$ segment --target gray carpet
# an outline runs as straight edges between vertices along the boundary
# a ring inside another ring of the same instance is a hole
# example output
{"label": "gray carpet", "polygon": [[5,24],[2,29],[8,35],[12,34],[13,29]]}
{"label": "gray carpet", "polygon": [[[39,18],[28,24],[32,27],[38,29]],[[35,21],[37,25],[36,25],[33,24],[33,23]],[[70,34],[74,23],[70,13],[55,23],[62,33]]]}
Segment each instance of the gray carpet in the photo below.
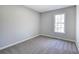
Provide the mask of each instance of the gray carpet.
{"label": "gray carpet", "polygon": [[54,39],[42,36],[38,36],[38,37],[28,40],[24,42],[11,47],[5,49],[0,51],[0,54],[78,54],[78,53],[75,43],[62,40],[58,39]]}

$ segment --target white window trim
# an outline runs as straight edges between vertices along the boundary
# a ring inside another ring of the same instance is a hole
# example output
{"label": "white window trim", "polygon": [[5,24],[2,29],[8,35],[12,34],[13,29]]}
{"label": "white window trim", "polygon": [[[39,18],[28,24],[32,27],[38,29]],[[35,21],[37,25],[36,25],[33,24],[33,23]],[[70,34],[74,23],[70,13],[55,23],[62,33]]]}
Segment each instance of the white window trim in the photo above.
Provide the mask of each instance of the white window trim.
{"label": "white window trim", "polygon": [[[66,14],[64,13],[60,13],[58,14],[54,14],[54,32],[56,33],[60,33],[65,34],[66,33],[65,28],[66,30],[65,26]],[[64,14],[64,32],[55,32],[55,16],[58,15],[62,15],[60,14]]]}

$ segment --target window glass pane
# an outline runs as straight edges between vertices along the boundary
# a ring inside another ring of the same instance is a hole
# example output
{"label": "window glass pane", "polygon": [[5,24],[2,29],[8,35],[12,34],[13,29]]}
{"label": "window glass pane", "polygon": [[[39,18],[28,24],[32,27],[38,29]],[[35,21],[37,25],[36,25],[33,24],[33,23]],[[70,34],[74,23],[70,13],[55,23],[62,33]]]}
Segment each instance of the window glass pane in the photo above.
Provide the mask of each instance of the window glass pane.
{"label": "window glass pane", "polygon": [[60,28],[62,33],[64,33],[64,28]]}
{"label": "window glass pane", "polygon": [[56,15],[55,17],[55,21],[56,23],[60,23],[60,15]]}
{"label": "window glass pane", "polygon": [[57,32],[64,33],[64,18],[65,18],[64,14],[59,14],[61,15],[55,15],[55,32]]}
{"label": "window glass pane", "polygon": [[62,14],[60,19],[61,23],[64,23],[64,14]]}

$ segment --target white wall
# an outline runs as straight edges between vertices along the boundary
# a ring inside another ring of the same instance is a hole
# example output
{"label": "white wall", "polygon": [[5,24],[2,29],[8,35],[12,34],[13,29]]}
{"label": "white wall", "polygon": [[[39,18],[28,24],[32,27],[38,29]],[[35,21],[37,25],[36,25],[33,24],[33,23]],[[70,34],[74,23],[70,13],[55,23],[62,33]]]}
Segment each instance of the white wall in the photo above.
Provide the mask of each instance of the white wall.
{"label": "white wall", "polygon": [[[53,37],[57,37],[67,39],[65,40],[75,41],[75,28],[76,18],[75,14],[76,16],[76,12],[75,8],[76,9],[75,7],[64,8],[52,11],[46,12],[45,12],[40,15],[41,14],[28,8],[26,8],[23,6],[0,6],[0,48],[7,46],[11,44],[15,44],[13,43],[18,42],[22,40],[27,39],[31,37],[33,37],[39,35],[39,33],[45,35],[47,35]],[[59,14],[60,13],[65,13],[66,15],[66,25],[65,23],[66,27],[66,34],[62,34],[54,33],[54,19],[53,15],[55,14]],[[78,36],[78,32],[77,35],[77,41],[79,44]],[[78,23],[76,24],[77,26],[78,28]],[[78,31],[79,27],[78,29],[77,27],[77,33]],[[79,9],[79,5],[77,8],[78,9]],[[77,13],[79,12],[78,10]],[[41,15],[41,19],[40,17]],[[39,31],[40,29],[40,33]]]}
{"label": "white wall", "polygon": [[0,6],[0,48],[3,47],[5,47],[6,46],[14,43],[22,40],[26,38],[26,39],[34,36],[39,34],[39,21],[40,17],[39,13],[32,10],[24,7],[25,6]]}
{"label": "white wall", "polygon": [[[75,31],[76,17],[76,9],[74,5],[74,7],[72,6],[73,7],[64,8],[51,11],[42,13],[41,16],[41,25],[40,34],[45,35],[52,37],[56,37],[62,39],[64,39],[70,41],[75,41],[76,40],[75,35]],[[54,15],[57,14],[62,14],[60,13],[65,13],[66,17],[65,22],[65,31],[66,33],[65,34],[57,33],[54,32]]]}
{"label": "white wall", "polygon": [[77,5],[76,8],[76,43],[79,51],[79,5]]}

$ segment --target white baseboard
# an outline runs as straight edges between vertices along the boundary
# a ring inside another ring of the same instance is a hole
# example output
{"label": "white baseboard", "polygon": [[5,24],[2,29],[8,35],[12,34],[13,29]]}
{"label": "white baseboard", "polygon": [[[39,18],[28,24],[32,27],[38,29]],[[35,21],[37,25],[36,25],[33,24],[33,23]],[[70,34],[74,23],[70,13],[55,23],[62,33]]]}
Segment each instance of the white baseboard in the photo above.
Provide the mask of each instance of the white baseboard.
{"label": "white baseboard", "polygon": [[24,39],[20,41],[13,43],[3,47],[0,47],[0,50],[2,50],[6,48],[10,47],[23,42],[33,38],[39,36],[40,35],[49,37],[54,38],[58,38],[64,40],[75,42],[76,41],[64,39],[63,38],[55,37],[48,35],[42,34],[40,34],[35,36],[25,39]]}
{"label": "white baseboard", "polygon": [[3,47],[0,47],[0,50],[2,50],[6,48],[10,47],[23,42],[36,37],[40,35],[35,35],[37,36],[30,37],[26,39],[21,40],[21,41],[16,42]]}
{"label": "white baseboard", "polygon": [[40,34],[40,35],[49,37],[53,38],[57,38],[68,41],[75,42],[75,40],[66,39],[58,37],[50,36],[51,35]]}
{"label": "white baseboard", "polygon": [[79,52],[79,50],[78,43],[76,42],[75,41],[76,45],[76,46]]}

